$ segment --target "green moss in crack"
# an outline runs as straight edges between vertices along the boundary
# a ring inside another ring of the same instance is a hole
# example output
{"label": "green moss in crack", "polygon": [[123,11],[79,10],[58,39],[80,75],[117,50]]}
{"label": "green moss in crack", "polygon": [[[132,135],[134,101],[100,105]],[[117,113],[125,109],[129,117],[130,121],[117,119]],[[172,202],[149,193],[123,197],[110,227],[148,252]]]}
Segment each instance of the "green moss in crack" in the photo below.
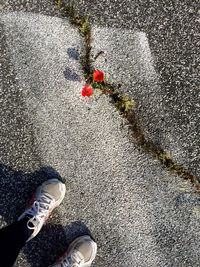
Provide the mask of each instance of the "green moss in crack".
{"label": "green moss in crack", "polygon": [[55,2],[58,8],[60,9],[62,6],[62,2],[64,1],[60,0],[55,0]]}
{"label": "green moss in crack", "polygon": [[[93,82],[95,81],[91,82],[92,87],[96,89],[100,89],[104,94],[110,95],[111,98],[117,109],[121,112],[126,112],[124,113],[131,111],[135,106],[135,101],[130,98],[127,94],[123,94],[121,93],[111,85],[106,83],[107,82]],[[93,79],[92,78],[91,76],[89,80]]]}
{"label": "green moss in crack", "polygon": [[81,34],[85,35],[84,36],[89,34],[90,30],[90,26],[88,17],[81,16],[75,7],[75,5],[73,1],[69,1],[69,3],[66,3],[62,0],[55,0],[56,2],[56,4],[60,11],[63,16],[68,18],[71,21],[69,22],[78,28]]}
{"label": "green moss in crack", "polygon": [[126,118],[129,123],[130,128],[132,131],[132,135],[134,139],[144,152],[147,153],[151,155],[156,159],[160,161],[160,162],[171,174],[180,176],[181,177],[186,180],[190,181],[190,182],[196,190],[196,191],[200,192],[200,182],[198,178],[187,170],[185,167],[177,163],[173,160],[172,153],[169,151],[167,151],[162,148],[158,145],[153,142],[149,141],[145,138],[144,132],[141,121],[138,117],[134,109],[130,111],[122,113],[123,117]]}
{"label": "green moss in crack", "polygon": [[[197,177],[188,171],[183,165],[179,164],[174,161],[170,152],[169,151],[165,151],[161,148],[152,143],[149,146],[149,143],[145,141],[144,145],[143,143],[143,148],[146,150],[157,159],[158,159],[165,168],[171,173],[179,176],[186,180],[190,181],[196,190],[200,192],[200,183]],[[147,148],[148,146],[148,150]]]}
{"label": "green moss in crack", "polygon": [[118,98],[120,99],[116,102],[116,106],[121,112],[125,112],[125,113],[130,111],[131,110],[135,107],[135,101],[134,101],[131,99],[130,98],[127,94],[123,94]]}
{"label": "green moss in crack", "polygon": [[81,33],[86,36],[87,35],[90,33],[90,28],[89,19],[88,18],[84,18],[84,19],[81,23],[80,27],[79,28]]}
{"label": "green moss in crack", "polygon": [[200,207],[199,206],[195,206],[193,209],[193,213],[200,219]]}

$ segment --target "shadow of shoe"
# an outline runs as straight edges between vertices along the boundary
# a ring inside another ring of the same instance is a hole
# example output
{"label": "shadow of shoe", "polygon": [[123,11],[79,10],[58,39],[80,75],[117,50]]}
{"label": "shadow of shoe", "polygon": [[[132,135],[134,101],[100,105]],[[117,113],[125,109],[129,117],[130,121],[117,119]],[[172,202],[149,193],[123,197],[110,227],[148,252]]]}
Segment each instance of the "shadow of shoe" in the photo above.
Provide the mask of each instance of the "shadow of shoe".
{"label": "shadow of shoe", "polygon": [[[36,189],[40,185],[45,181],[52,178],[56,178],[64,182],[65,182],[56,170],[49,166],[45,166],[41,168],[33,173],[25,173],[22,171],[17,171],[5,165],[1,164],[0,167],[0,215],[2,222],[1,221],[2,227],[5,223],[10,224],[18,219],[19,216],[25,211],[26,205],[32,194]],[[62,245],[65,239],[65,232],[62,226],[58,225],[47,225],[41,233],[42,238],[36,237],[34,240],[27,244],[23,250],[31,266],[43,266],[44,258],[46,262],[51,262],[52,257],[59,252],[60,247],[66,247],[66,240],[64,246],[60,246]],[[57,240],[57,244],[55,248],[52,245],[54,240]],[[15,266],[22,266],[17,261]],[[39,244],[37,240],[40,240]],[[54,253],[51,253],[53,249]]]}
{"label": "shadow of shoe", "polygon": [[[56,224],[48,224],[43,227],[43,228],[41,232],[25,246],[22,252],[26,255],[27,260],[30,264],[33,267],[46,267],[52,264],[58,257],[60,255],[66,250],[67,245],[66,238],[66,234],[65,230],[62,225]],[[21,261],[20,256],[17,262],[17,266],[21,266],[20,259]]]}
{"label": "shadow of shoe", "polygon": [[68,247],[70,243],[75,239],[80,236],[87,235],[88,235],[93,239],[92,235],[90,231],[86,225],[83,222],[79,221],[75,221],[77,222],[72,222],[71,224],[67,226],[65,230],[66,232],[66,240]]}
{"label": "shadow of shoe", "polygon": [[[72,223],[65,228],[57,223],[56,225],[50,224],[46,225],[38,235],[37,237],[36,237],[28,243],[23,250],[24,254],[26,254],[27,260],[31,265],[33,267],[46,267],[52,264],[62,255],[66,252],[67,248],[73,240],[80,236],[84,235],[88,235],[92,236],[90,231],[85,224],[80,221],[77,221]],[[20,267],[20,258],[17,263]]]}
{"label": "shadow of shoe", "polygon": [[52,168],[48,166],[43,167],[33,173],[25,173],[21,171],[16,171],[9,167],[1,164],[0,167],[0,216],[9,224],[17,219],[22,212],[23,212],[30,197],[37,187],[45,181],[52,178],[57,178],[64,182],[60,175]]}

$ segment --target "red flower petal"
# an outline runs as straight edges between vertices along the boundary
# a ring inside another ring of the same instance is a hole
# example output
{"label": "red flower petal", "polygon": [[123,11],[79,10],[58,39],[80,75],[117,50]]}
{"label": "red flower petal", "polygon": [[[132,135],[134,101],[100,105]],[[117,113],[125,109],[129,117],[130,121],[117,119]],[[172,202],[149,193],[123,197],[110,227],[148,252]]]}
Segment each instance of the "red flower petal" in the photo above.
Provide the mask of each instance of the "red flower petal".
{"label": "red flower petal", "polygon": [[93,74],[93,80],[97,82],[101,82],[104,81],[104,72],[99,70],[95,70]]}
{"label": "red flower petal", "polygon": [[93,89],[94,88],[90,87],[87,83],[82,90],[82,96],[88,96],[88,97],[92,95],[93,91]]}

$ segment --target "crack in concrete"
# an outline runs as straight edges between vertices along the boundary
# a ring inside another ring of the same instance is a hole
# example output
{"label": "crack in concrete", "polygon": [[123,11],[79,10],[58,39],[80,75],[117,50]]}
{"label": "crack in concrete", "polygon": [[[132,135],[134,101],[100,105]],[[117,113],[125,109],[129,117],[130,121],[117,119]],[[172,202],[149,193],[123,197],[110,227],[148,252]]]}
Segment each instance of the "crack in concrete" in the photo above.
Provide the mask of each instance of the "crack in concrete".
{"label": "crack in concrete", "polygon": [[[165,150],[158,145],[146,139],[141,124],[141,118],[138,117],[134,109],[136,105],[134,100],[130,98],[127,94],[120,93],[118,89],[115,86],[105,82],[100,83],[94,82],[92,76],[94,69],[92,66],[91,51],[91,28],[88,17],[81,16],[77,10],[76,11],[75,5],[71,2],[67,4],[62,1],[64,0],[55,0],[56,4],[60,11],[63,16],[68,18],[72,24],[76,26],[79,30],[84,39],[85,51],[85,55],[81,59],[81,63],[86,81],[87,83],[91,84],[93,88],[100,90],[103,94],[110,95],[112,102],[119,111],[122,116],[126,119],[132,132],[133,139],[144,152],[149,154],[155,158],[170,172],[181,177],[186,180],[190,181],[190,182],[197,192],[200,192],[200,182],[198,177],[189,172],[184,166],[173,161],[172,157],[170,152]],[[93,59],[95,61],[99,54]]]}

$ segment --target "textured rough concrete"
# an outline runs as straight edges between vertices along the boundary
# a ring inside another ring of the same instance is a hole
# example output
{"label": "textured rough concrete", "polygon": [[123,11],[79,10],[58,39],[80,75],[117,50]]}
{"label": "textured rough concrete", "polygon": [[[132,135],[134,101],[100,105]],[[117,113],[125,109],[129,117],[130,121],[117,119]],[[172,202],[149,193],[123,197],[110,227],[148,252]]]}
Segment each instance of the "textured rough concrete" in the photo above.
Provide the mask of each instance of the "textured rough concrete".
{"label": "textured rough concrete", "polygon": [[25,107],[25,103],[21,88],[18,82],[18,78],[16,76],[15,70],[10,60],[10,55],[7,49],[7,45],[5,31],[3,25],[4,24],[0,24],[1,28],[1,40],[0,52],[1,56],[0,67],[0,104],[1,110],[0,133],[1,138],[0,139],[1,154],[0,157],[1,164],[9,165],[10,167],[21,168],[28,170],[33,170],[38,164],[39,160],[37,152],[33,142],[33,130],[32,125],[29,120],[27,111]]}
{"label": "textured rough concrete", "polygon": [[50,15],[59,15],[59,13],[54,3],[56,2],[53,0],[41,0],[43,1],[37,0],[14,0],[16,1],[8,0],[1,0],[0,3],[0,11],[9,12],[17,11],[30,12],[43,14]]}
{"label": "textured rough concrete", "polygon": [[[175,267],[186,266],[198,267],[200,261],[199,252],[199,196],[183,183],[182,179],[170,175],[163,170],[159,163],[141,152],[137,146],[130,142],[128,128],[106,96],[96,93],[90,98],[81,98],[82,74],[79,60],[82,50],[82,41],[77,31],[70,26],[67,22],[57,18],[19,12],[15,13],[2,14],[3,36],[2,58],[4,66],[8,66],[2,75],[4,88],[1,95],[3,106],[1,113],[2,139],[8,139],[2,146],[1,152],[0,195],[0,212],[2,225],[12,222],[23,211],[26,200],[32,189],[49,177],[56,175],[54,169],[65,179],[67,193],[63,203],[40,234],[28,244],[18,258],[17,266],[26,267],[32,266],[37,267],[47,266],[76,235],[88,232],[87,226],[97,241],[99,249],[94,265],[99,267],[108,266]],[[22,118],[21,129],[14,119],[17,117]],[[13,152],[16,158],[8,157],[4,151]],[[9,136],[13,125],[17,136]],[[17,144],[24,143],[24,137],[26,146],[24,150]],[[39,170],[44,165],[53,167]]]}
{"label": "textured rough concrete", "polygon": [[136,101],[138,105],[136,110],[140,119],[147,140],[153,141],[156,145],[160,145],[167,150],[171,151],[175,161],[184,165],[193,173],[198,175],[199,165],[199,130],[200,126],[199,119],[199,100],[200,100],[198,88],[182,88],[181,91],[170,93],[161,84],[159,75],[154,68],[154,58],[151,52],[147,36],[144,32],[138,31],[126,30],[119,32],[117,28],[105,28],[93,27],[93,48],[92,52],[94,57],[100,51],[105,51],[97,59],[94,64],[95,68],[104,70],[107,75],[107,79],[117,87],[121,85],[120,90],[129,94]]}
{"label": "textured rough concrete", "polygon": [[[200,157],[199,143],[200,121],[199,117],[200,111],[200,83],[198,67],[199,44],[198,39],[199,13],[198,6],[196,1],[151,1],[138,0],[134,1],[128,0],[110,0],[94,1],[76,0],[77,7],[83,15],[90,14],[92,25],[97,26],[93,38],[95,48],[106,51],[106,56],[101,59],[96,65],[101,67],[108,72],[111,81],[117,81],[122,82],[122,90],[131,91],[134,98],[138,101],[139,107],[139,113],[146,133],[146,137],[164,148],[171,150],[173,157],[177,162],[185,165],[194,174],[199,175]],[[146,75],[151,76],[153,67],[158,74],[158,79],[154,84],[146,80]],[[142,64],[146,61],[149,62],[148,53],[153,59],[151,66]],[[138,62],[138,58],[143,53],[142,58],[143,62]],[[140,36],[136,33],[142,32]],[[107,62],[103,61],[107,58]]]}

